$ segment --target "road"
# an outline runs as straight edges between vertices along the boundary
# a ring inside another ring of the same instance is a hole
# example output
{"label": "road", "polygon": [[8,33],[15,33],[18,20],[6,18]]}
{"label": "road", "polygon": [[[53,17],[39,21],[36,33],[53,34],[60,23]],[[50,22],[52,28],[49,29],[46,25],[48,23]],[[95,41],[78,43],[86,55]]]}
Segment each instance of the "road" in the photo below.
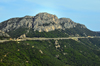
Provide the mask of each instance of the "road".
{"label": "road", "polygon": [[91,36],[89,37],[68,37],[56,38],[30,38],[26,37],[28,38],[19,39],[13,40],[15,39],[9,40],[0,40],[0,43],[11,41],[20,41],[33,40],[58,40],[71,39],[78,40],[80,38],[100,38],[100,36]]}

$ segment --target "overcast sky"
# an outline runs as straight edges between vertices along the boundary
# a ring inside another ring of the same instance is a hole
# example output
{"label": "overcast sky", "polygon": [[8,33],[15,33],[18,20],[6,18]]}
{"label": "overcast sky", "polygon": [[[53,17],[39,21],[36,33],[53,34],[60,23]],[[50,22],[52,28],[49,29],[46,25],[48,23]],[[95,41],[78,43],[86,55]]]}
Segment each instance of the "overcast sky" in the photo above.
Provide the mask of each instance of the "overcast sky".
{"label": "overcast sky", "polygon": [[100,23],[100,0],[0,0],[0,22],[4,21],[11,18],[18,17],[22,17],[26,15],[34,16],[39,13],[42,12],[46,12],[51,14],[55,14],[58,18],[60,18],[64,17],[72,19],[75,22],[80,23],[86,25],[86,27],[93,31],[100,31],[100,25],[99,27]]}

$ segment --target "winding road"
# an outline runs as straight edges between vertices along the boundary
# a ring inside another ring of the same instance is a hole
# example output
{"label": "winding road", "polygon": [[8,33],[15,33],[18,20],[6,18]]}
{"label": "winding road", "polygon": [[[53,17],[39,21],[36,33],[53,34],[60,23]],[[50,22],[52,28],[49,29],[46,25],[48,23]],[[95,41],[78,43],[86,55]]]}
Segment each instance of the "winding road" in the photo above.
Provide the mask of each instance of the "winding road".
{"label": "winding road", "polygon": [[0,43],[11,41],[20,41],[33,40],[62,40],[69,39],[78,40],[80,38],[100,38],[100,36],[90,36],[86,37],[67,37],[55,38],[41,38],[43,37],[39,38],[29,38],[27,37],[22,39],[18,39],[6,40],[0,40]]}

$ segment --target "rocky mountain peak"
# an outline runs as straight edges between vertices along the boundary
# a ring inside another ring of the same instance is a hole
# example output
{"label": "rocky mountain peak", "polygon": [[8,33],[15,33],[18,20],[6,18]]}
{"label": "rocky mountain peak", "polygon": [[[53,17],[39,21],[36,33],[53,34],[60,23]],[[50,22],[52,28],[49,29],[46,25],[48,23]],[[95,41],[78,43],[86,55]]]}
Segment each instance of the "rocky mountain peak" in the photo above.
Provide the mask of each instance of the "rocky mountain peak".
{"label": "rocky mountain peak", "polygon": [[47,20],[50,19],[48,20],[53,19],[51,20],[56,19],[57,21],[58,17],[55,15],[54,15],[47,13],[40,13],[36,15],[35,18],[35,19],[40,18],[42,20]]}
{"label": "rocky mountain peak", "polygon": [[[12,18],[6,21],[0,23],[0,30],[5,31],[3,32],[8,32],[12,30],[15,30],[21,27],[30,28],[31,28],[35,31],[43,32],[44,31],[48,32],[51,31],[58,29],[60,29],[73,28],[77,26],[77,23],[76,23],[69,18],[63,18],[57,19],[59,18],[55,15],[54,15],[47,13],[43,12],[45,13],[39,13],[35,16],[27,16],[19,18]],[[82,25],[81,26],[83,28],[87,28]]]}
{"label": "rocky mountain peak", "polygon": [[34,25],[34,31],[38,30],[39,32],[46,31],[46,32],[51,31],[57,29],[62,28],[59,23],[59,20],[57,16],[51,14],[45,13],[41,13],[37,14],[34,18],[35,19],[34,22],[35,27]]}
{"label": "rocky mountain peak", "polygon": [[38,14],[34,17],[35,21],[34,19],[35,23],[43,24],[44,23],[56,23],[57,24],[59,20],[57,16],[55,15],[50,14],[46,13],[40,13]]}

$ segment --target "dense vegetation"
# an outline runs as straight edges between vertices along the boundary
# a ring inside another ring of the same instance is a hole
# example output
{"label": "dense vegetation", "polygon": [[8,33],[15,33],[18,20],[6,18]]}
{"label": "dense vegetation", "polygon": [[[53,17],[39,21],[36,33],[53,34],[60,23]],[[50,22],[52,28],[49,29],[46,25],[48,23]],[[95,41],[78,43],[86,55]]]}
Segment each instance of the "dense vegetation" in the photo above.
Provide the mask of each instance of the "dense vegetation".
{"label": "dense vegetation", "polygon": [[0,35],[0,40],[9,39],[11,37],[1,36]]}
{"label": "dense vegetation", "polygon": [[21,28],[17,29],[16,29],[9,32],[7,33],[13,38],[17,38],[23,34],[25,34],[26,33],[28,28],[19,27]]}
{"label": "dense vegetation", "polygon": [[81,25],[79,24],[74,28],[66,29],[65,32],[69,35],[71,35],[76,36],[74,35],[79,34],[79,36],[100,36],[100,33],[98,32],[94,32],[86,28],[81,28]]}
{"label": "dense vegetation", "polygon": [[[43,53],[45,54],[42,54],[38,51],[42,48],[37,48],[38,46],[34,48],[32,48],[33,45],[39,43],[37,44],[41,43],[36,41],[35,42],[31,41],[26,41],[25,43],[23,42],[19,43],[17,42],[13,42],[1,43],[0,46],[0,58],[1,62],[0,60],[0,66],[64,66],[65,64],[58,60],[54,57],[52,56],[48,56],[50,55]],[[31,44],[28,44],[29,43]]]}
{"label": "dense vegetation", "polygon": [[[99,47],[100,39],[94,39],[96,40],[90,39],[79,39],[79,41],[78,42],[74,40],[56,40],[40,41],[30,41],[14,42],[10,42],[0,43],[0,66],[66,66],[64,65],[69,66],[99,66],[100,64],[100,52],[99,48],[98,47]],[[95,43],[98,46],[97,48],[96,46],[95,48]],[[86,40],[88,41],[85,41]]]}
{"label": "dense vegetation", "polygon": [[89,39],[85,38],[83,39],[79,39],[80,42],[85,45],[89,47],[90,49],[95,50],[100,50],[100,39],[98,38],[87,38]]}
{"label": "dense vegetation", "polygon": [[32,29],[30,29],[29,33],[25,35],[28,37],[50,37],[48,38],[52,37],[50,38],[56,37],[54,38],[59,37],[68,37],[68,33],[67,35],[63,30],[58,30],[47,32],[41,32],[35,31]]}

